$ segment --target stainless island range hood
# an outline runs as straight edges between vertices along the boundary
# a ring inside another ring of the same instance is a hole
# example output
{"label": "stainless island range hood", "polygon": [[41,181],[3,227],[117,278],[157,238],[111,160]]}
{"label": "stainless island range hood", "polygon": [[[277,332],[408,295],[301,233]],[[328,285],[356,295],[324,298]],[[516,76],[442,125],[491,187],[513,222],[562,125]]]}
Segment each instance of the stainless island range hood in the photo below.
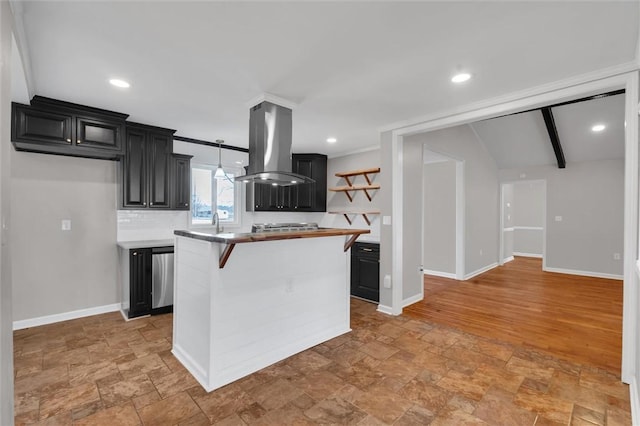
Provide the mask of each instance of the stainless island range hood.
{"label": "stainless island range hood", "polygon": [[292,110],[288,108],[267,101],[263,101],[250,109],[249,141],[249,162],[247,175],[235,177],[235,181],[271,184],[275,186],[288,186],[303,183],[314,183],[314,180],[292,172],[292,158],[291,154],[292,140]]}

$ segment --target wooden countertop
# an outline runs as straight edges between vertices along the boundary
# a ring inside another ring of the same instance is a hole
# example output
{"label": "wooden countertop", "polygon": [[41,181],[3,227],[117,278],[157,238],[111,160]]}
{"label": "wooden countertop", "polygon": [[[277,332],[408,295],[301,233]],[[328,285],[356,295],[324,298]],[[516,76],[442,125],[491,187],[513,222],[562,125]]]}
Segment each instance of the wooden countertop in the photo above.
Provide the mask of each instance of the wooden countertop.
{"label": "wooden countertop", "polygon": [[220,268],[223,268],[231,253],[236,244],[269,241],[293,239],[326,237],[341,236],[351,236],[346,242],[344,248],[345,253],[349,249],[360,235],[370,233],[370,231],[365,229],[320,228],[316,230],[292,231],[254,233],[229,233],[213,234],[184,230],[175,230],[174,235],[212,242],[227,244],[220,257]]}
{"label": "wooden countertop", "polygon": [[175,230],[173,234],[177,235],[212,242],[227,244],[247,243],[254,242],[280,240],[306,238],[310,238],[339,236],[369,234],[370,230],[360,229],[322,228],[315,230],[291,231],[252,233],[229,233],[213,234],[184,230]]}

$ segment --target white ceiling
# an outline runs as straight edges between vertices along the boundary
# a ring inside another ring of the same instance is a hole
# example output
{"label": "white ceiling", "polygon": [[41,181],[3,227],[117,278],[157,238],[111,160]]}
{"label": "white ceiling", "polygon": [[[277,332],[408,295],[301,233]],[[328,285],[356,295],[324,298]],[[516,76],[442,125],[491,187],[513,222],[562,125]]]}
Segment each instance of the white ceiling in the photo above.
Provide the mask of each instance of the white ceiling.
{"label": "white ceiling", "polygon": [[[613,96],[551,108],[562,149],[567,163],[597,160],[624,158],[624,104],[625,96],[622,94]],[[498,169],[517,168],[544,165],[558,165],[541,112],[537,110],[530,112],[506,116],[474,123],[470,125],[496,162]],[[599,123],[606,124],[606,129],[599,133],[592,132],[590,127]]]}
{"label": "white ceiling", "polygon": [[[294,112],[294,151],[336,154],[379,144],[379,129],[390,123],[449,110],[474,102],[635,60],[638,36],[639,2],[306,2],[39,2],[21,1],[19,6],[24,32],[21,43],[26,49],[33,94],[129,113],[130,120],[177,129],[178,135],[209,140],[225,139],[228,144],[247,147],[249,101],[265,92],[297,102]],[[455,87],[448,79],[460,69],[471,71],[473,80]],[[129,90],[113,89],[106,81],[116,76],[132,83]],[[332,146],[324,141],[331,135],[340,140]]]}

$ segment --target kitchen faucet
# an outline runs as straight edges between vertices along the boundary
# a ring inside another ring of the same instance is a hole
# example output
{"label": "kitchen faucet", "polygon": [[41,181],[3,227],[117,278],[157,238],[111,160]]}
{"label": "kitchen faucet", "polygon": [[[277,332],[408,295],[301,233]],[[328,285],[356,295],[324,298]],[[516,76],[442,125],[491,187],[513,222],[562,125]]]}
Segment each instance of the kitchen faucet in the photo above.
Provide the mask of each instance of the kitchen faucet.
{"label": "kitchen faucet", "polygon": [[216,228],[216,234],[220,233],[221,230],[220,227],[219,215],[218,215],[217,211],[213,214],[212,219],[212,226],[215,226]]}

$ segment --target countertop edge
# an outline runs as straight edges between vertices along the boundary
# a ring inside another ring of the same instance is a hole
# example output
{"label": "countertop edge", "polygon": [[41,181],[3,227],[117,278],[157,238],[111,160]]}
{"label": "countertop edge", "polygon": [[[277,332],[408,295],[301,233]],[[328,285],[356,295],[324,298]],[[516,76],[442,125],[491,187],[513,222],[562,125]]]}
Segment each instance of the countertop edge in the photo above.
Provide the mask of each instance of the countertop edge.
{"label": "countertop edge", "polygon": [[161,247],[174,246],[175,241],[172,237],[171,239],[144,240],[130,241],[117,241],[117,246],[123,249],[139,249],[146,248]]}
{"label": "countertop edge", "polygon": [[323,228],[318,229],[320,230],[294,231],[258,233],[211,234],[185,230],[175,230],[174,235],[201,240],[211,242],[226,244],[253,243],[251,242],[272,241],[294,239],[315,238],[339,236],[370,234],[370,230],[364,229]]}

